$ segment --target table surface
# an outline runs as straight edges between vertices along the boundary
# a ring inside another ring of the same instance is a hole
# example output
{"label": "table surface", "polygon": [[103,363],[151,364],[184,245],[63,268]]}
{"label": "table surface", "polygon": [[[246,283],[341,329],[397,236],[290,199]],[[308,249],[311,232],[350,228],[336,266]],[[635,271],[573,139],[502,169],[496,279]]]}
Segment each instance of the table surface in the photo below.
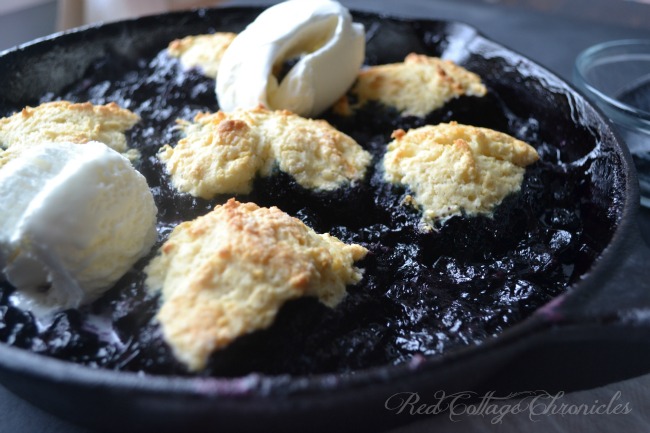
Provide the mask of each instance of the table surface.
{"label": "table surface", "polygon": [[[532,0],[481,1],[477,0],[403,0],[393,2],[386,0],[341,0],[343,4],[353,9],[389,13],[397,16],[457,20],[474,26],[484,35],[505,46],[523,54],[554,72],[566,81],[570,81],[573,62],[578,53],[589,46],[607,40],[634,38],[650,38],[650,5],[620,0],[599,1],[585,0],[571,0],[571,7],[563,0],[544,2]],[[565,398],[568,403],[585,404],[612,399],[617,391],[621,391],[621,401],[628,402],[633,411],[626,415],[555,416],[543,417],[532,422],[526,414],[505,416],[500,424],[493,424],[491,417],[474,416],[461,418],[457,423],[444,416],[434,417],[397,430],[401,433],[438,430],[443,431],[519,431],[523,429],[530,432],[599,431],[647,431],[650,424],[650,374],[597,389],[573,393]],[[0,432],[45,433],[90,433],[85,430],[58,419],[28,404],[0,386]],[[639,222],[645,240],[650,244],[650,210],[641,208]],[[268,5],[270,1],[235,1],[224,2],[225,5]],[[578,14],[580,3],[589,14]]]}

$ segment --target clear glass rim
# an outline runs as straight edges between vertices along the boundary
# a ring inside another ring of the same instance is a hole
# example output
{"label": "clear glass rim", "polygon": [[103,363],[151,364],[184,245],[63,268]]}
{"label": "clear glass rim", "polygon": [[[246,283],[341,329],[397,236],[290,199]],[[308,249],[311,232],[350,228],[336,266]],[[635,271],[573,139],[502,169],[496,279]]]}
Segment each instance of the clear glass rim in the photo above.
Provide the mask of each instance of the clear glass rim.
{"label": "clear glass rim", "polygon": [[592,46],[582,51],[576,58],[574,66],[574,78],[575,84],[592,94],[607,105],[611,109],[617,111],[626,116],[633,116],[642,123],[647,123],[650,127],[650,112],[632,106],[622,102],[607,95],[589,83],[584,74],[587,67],[604,54],[613,49],[624,47],[636,47],[643,48],[643,53],[647,53],[650,57],[650,39],[624,39],[604,42]]}

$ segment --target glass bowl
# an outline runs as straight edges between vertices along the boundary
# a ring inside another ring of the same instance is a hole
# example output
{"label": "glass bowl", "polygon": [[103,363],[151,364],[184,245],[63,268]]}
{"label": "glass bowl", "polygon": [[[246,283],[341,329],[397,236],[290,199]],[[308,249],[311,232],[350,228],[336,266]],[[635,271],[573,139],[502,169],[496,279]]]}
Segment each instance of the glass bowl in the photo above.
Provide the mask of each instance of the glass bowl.
{"label": "glass bowl", "polygon": [[639,177],[642,204],[650,208],[650,40],[637,40],[619,40],[606,42],[595,45],[581,52],[576,59],[573,72],[573,81],[590,99],[594,101],[611,120],[632,153]]}

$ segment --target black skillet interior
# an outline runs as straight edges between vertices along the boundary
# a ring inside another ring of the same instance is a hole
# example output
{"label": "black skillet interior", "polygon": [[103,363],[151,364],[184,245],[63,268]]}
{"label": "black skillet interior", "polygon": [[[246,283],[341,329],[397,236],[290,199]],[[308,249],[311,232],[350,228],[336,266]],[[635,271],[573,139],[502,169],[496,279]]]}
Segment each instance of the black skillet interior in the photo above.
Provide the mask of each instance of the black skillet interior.
{"label": "black skillet interior", "polygon": [[[450,113],[436,113],[439,120],[454,120],[501,129],[535,143],[544,161],[554,168],[547,172],[535,172],[541,177],[529,179],[529,190],[546,189],[556,202],[577,201],[581,240],[572,268],[565,271],[569,282],[584,287],[593,261],[616,239],[622,237],[620,228],[633,212],[636,200],[629,160],[602,118],[571,89],[553,75],[516,54],[482,38],[473,28],[457,23],[434,21],[406,21],[357,12],[354,17],[365,24],[368,33],[367,64],[378,64],[399,61],[410,51],[451,58],[479,74],[497,98],[504,115],[495,117],[486,105],[484,110],[463,111],[462,106],[451,109]],[[288,399],[266,400],[266,395],[302,395],[305,413],[295,418],[298,427],[316,412],[322,417],[334,407],[339,410],[329,423],[355,416],[353,410],[341,408],[368,406],[394,389],[398,377],[403,387],[421,388],[423,383],[473,387],[517,351],[529,347],[521,339],[541,327],[548,327],[547,315],[538,315],[504,332],[502,336],[429,358],[418,356],[398,366],[374,366],[342,375],[330,374],[297,377],[252,375],[230,381],[216,380],[152,378],[143,383],[135,374],[96,370],[48,359],[43,362],[48,368],[36,372],[29,369],[39,357],[1,345],[7,357],[4,372],[13,371],[6,382],[23,395],[59,414],[90,425],[109,425],[118,429],[118,424],[135,417],[129,406],[138,403],[156,428],[175,429],[192,416],[197,427],[205,426],[207,421],[216,420],[247,429],[252,421],[241,421],[242,414],[257,412],[269,422],[294,410]],[[4,53],[0,60],[0,81],[6,84],[0,97],[0,112],[5,115],[26,105],[36,105],[47,95],[54,99],[82,81],[98,64],[110,71],[120,66],[109,63],[112,58],[137,64],[140,58],[154,58],[171,40],[182,36],[219,31],[239,31],[261,11],[256,8],[228,8],[169,14],[84,29]],[[563,227],[576,224],[574,217],[555,209],[542,217],[554,230],[548,241],[561,246],[567,239]],[[67,403],[54,402],[38,389],[56,385],[63,386],[86,410],[73,412]],[[97,408],[107,405],[123,412],[111,422],[107,412]],[[319,396],[314,410],[312,394],[337,389],[331,396]],[[131,396],[121,404],[111,397],[128,390]],[[543,295],[542,304],[563,291],[556,288]],[[89,387],[104,391],[99,395],[87,392]],[[366,119],[369,125],[380,125],[372,116]],[[464,279],[477,269],[465,268]],[[223,395],[232,395],[234,401],[223,401]],[[416,120],[409,120],[396,126],[404,127]],[[360,387],[375,383],[375,388]],[[446,263],[448,270],[456,264]]]}

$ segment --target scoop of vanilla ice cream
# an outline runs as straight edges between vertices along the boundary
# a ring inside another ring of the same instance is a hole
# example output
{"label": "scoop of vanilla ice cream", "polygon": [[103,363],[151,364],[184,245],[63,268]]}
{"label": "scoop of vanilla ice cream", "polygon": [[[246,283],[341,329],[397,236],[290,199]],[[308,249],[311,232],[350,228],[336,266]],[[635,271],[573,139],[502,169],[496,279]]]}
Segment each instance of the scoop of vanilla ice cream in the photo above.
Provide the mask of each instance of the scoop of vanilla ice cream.
{"label": "scoop of vanilla ice cream", "polygon": [[145,178],[133,168],[129,160],[100,142],[77,144],[65,143],[46,143],[36,146],[6,151],[2,154],[0,164],[0,202],[11,205],[0,208],[0,266],[7,280],[17,289],[11,301],[16,305],[40,315],[65,308],[76,307],[94,300],[116,283],[136,261],[150,250],[156,239],[156,207]]}
{"label": "scoop of vanilla ice cream", "polygon": [[[290,0],[267,9],[252,23],[234,39],[222,58],[216,83],[216,91],[220,107],[224,111],[228,112],[238,108],[253,108],[261,104],[271,109],[286,109],[305,117],[314,117],[329,107],[345,93],[355,81],[365,56],[365,36],[363,24],[353,23],[348,10],[337,2],[329,0]],[[273,72],[281,68],[284,61],[300,58],[280,83]]]}

